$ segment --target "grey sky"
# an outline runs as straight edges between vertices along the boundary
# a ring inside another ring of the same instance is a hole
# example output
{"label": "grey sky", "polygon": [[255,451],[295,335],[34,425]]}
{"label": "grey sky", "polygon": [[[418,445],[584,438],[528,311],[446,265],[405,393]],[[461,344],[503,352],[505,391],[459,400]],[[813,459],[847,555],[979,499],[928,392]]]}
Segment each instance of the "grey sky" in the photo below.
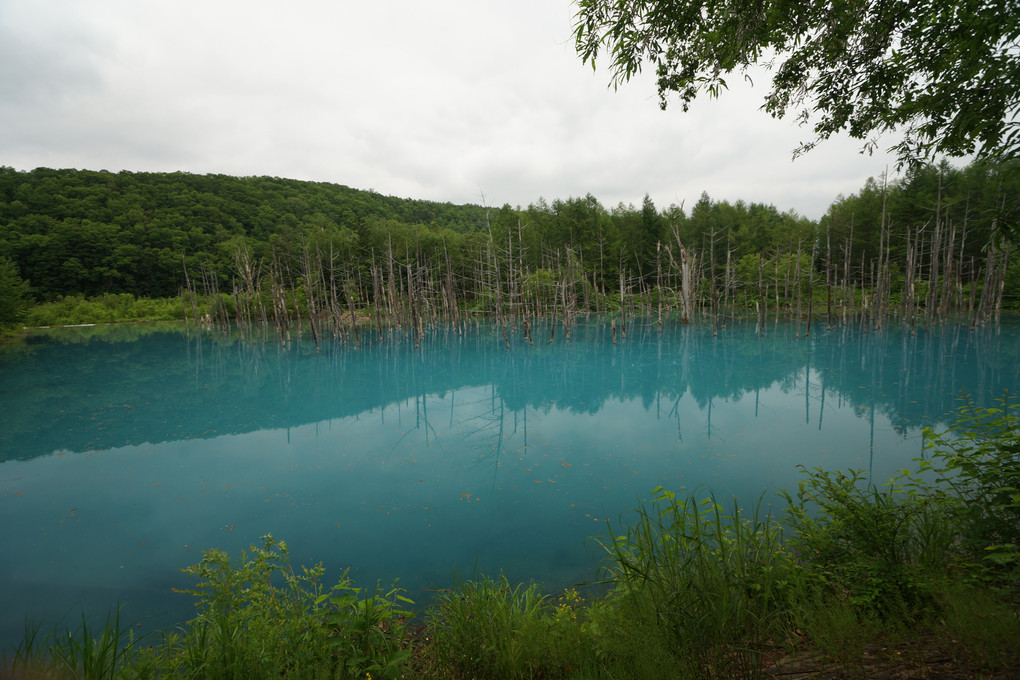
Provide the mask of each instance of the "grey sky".
{"label": "grey sky", "polygon": [[277,176],[339,183],[399,196],[446,201],[519,205],[591,193],[610,208],[621,202],[638,204],[648,192],[660,208],[685,200],[689,209],[704,189],[715,199],[767,202],[818,219],[839,193],[850,194],[895,163],[887,155],[860,156],[856,140],[834,139],[794,162],[791,151],[812,132],[758,111],[767,89],[760,81],[752,88],[737,78],[719,100],[698,100],[688,115],[676,107],[660,112],[652,78],[642,77],[613,92],[606,69],[594,72],[576,57],[571,38],[572,5],[566,0],[374,0],[370,3],[339,0],[0,0],[0,164],[26,170],[40,166]]}

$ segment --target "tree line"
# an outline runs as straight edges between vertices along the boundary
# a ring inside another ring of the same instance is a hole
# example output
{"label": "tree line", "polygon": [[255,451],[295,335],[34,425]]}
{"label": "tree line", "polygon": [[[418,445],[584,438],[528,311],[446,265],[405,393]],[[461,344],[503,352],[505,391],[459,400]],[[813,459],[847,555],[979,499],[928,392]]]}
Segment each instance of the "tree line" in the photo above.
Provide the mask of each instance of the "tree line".
{"label": "tree line", "polygon": [[896,179],[870,179],[857,194],[838,198],[818,222],[768,204],[718,201],[703,193],[689,209],[683,204],[660,208],[646,195],[640,205],[603,206],[593,195],[535,202],[526,207],[462,205],[396,198],[333,184],[262,177],[37,169],[28,173],[0,167],[0,261],[12,265],[37,301],[77,294],[129,293],[146,297],[169,297],[184,291],[198,317],[198,298],[220,300],[207,314],[217,319],[285,323],[296,315],[337,333],[357,332],[355,321],[365,317],[421,327],[428,321],[484,312],[502,322],[524,322],[539,316],[560,316],[568,333],[571,314],[618,312],[624,333],[627,314],[711,318],[717,325],[733,314],[789,313],[803,319],[824,311],[830,319],[866,316],[876,324],[891,313],[913,322],[931,323],[952,312],[993,313],[1017,300],[1020,284],[1017,266],[1010,266],[1010,241],[995,238],[1014,226],[1020,213],[1020,181],[1009,166],[979,161],[965,167],[921,166]]}

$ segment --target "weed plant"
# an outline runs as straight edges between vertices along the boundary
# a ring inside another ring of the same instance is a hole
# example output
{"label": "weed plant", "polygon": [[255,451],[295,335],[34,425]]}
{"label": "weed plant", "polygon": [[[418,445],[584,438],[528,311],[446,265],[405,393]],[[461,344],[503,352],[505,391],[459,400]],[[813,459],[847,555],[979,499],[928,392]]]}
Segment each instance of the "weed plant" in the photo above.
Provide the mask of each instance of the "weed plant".
{"label": "weed plant", "polygon": [[[805,645],[847,672],[867,675],[867,650],[883,643],[936,639],[973,672],[999,676],[1020,670],[1020,619],[1017,605],[1020,531],[1020,422],[1006,401],[997,409],[964,408],[954,433],[927,433],[927,457],[883,486],[876,486],[859,471],[805,470],[796,491],[781,492],[787,507],[782,521],[761,512],[761,500],[749,515],[735,504],[726,509],[712,495],[680,497],[660,487],[629,523],[599,540],[608,594],[586,602],[575,589],[552,597],[534,584],[512,584],[503,576],[477,575],[440,592],[413,636],[409,634],[410,602],[397,587],[360,590],[344,572],[333,587],[322,586],[323,567],[292,569],[285,544],[268,536],[235,561],[220,550],[207,551],[200,563],[183,570],[197,581],[187,592],[196,598],[197,617],[156,641],[135,641],[112,615],[96,634],[85,621],[75,630],[57,629],[45,636],[31,624],[0,670],[28,679],[215,678],[372,678],[521,679],[756,678],[764,675],[768,659]],[[925,664],[924,655],[914,652],[905,663]]]}
{"label": "weed plant", "polygon": [[184,591],[196,597],[199,615],[188,624],[181,636],[163,642],[161,664],[178,676],[219,678],[262,677],[336,678],[361,677],[370,672],[384,678],[396,678],[409,653],[400,646],[411,603],[396,586],[382,593],[378,586],[364,596],[361,589],[354,587],[346,571],[329,590],[320,585],[325,569],[320,565],[295,571],[290,564],[286,543],[265,535],[263,547],[252,547],[236,566],[223,551],[208,550],[199,564],[185,569],[185,573],[200,579],[195,588]]}
{"label": "weed plant", "polygon": [[935,586],[931,579],[941,579],[939,557],[945,555],[956,539],[940,513],[948,499],[940,493],[920,494],[907,492],[902,485],[893,484],[883,489],[872,485],[861,470],[832,472],[817,468],[805,473],[795,497],[786,491],[788,525],[792,530],[787,547],[799,565],[800,590],[839,603],[846,603],[859,609],[865,615],[887,620],[905,609],[915,611],[930,605]]}
{"label": "weed plant", "polygon": [[410,653],[403,644],[410,603],[399,588],[364,590],[354,587],[346,572],[332,588],[322,586],[323,567],[292,569],[286,544],[266,535],[261,546],[252,546],[237,563],[219,549],[206,552],[200,563],[183,570],[198,581],[194,587],[181,591],[196,598],[197,616],[179,629],[162,634],[158,644],[135,640],[121,629],[118,616],[108,617],[100,633],[95,634],[85,620],[76,631],[59,628],[42,637],[38,626],[27,625],[23,640],[0,668],[7,675],[34,680],[114,680],[122,678],[275,679],[282,677],[304,679],[399,678]]}
{"label": "weed plant", "polygon": [[979,409],[967,402],[952,432],[925,431],[927,457],[918,460],[916,470],[904,470],[882,487],[874,486],[861,471],[806,470],[795,495],[784,491],[790,535],[785,547],[797,565],[795,576],[797,599],[791,612],[791,624],[828,656],[846,666],[862,655],[864,642],[906,631],[939,631],[953,646],[990,667],[1019,662],[1017,646],[1004,644],[1007,638],[1017,639],[1018,544],[1020,536],[1020,424],[1005,398],[1001,408]]}
{"label": "weed plant", "polygon": [[1020,497],[1020,418],[1017,414],[1017,406],[1004,396],[999,407],[980,409],[967,400],[952,432],[935,432],[929,428],[925,430],[926,449],[932,456],[927,460],[919,461],[922,471],[933,472],[941,485],[950,488],[956,503],[952,506],[963,543],[973,557],[985,563],[1006,584],[1017,585],[1020,581]]}
{"label": "weed plant", "polygon": [[581,601],[577,590],[568,590],[558,601],[541,592],[537,584],[511,584],[501,573],[497,578],[481,575],[469,580],[456,582],[451,589],[442,591],[429,611],[426,629],[436,666],[453,677],[504,680],[567,677],[590,657],[591,650],[579,613]]}
{"label": "weed plant", "polygon": [[1017,663],[1020,634],[1020,623],[1015,604],[1003,600],[999,593],[986,586],[957,583],[947,585],[942,594],[943,614],[943,637],[959,657],[967,658],[980,670],[992,673]]}
{"label": "weed plant", "polygon": [[16,678],[27,680],[62,680],[69,678],[96,680],[115,680],[129,666],[132,652],[133,638],[130,632],[120,625],[119,610],[107,616],[101,627],[90,624],[84,616],[76,629],[66,628],[59,625],[46,636],[40,636],[40,625],[26,622],[24,638],[14,649],[12,658],[0,667]]}
{"label": "weed plant", "polygon": [[[650,507],[638,508],[637,522],[602,545],[610,560],[606,574],[613,589],[610,601],[627,622],[621,625],[647,631],[673,658],[673,663],[685,677],[754,677],[763,647],[781,635],[791,566],[782,548],[781,528],[770,515],[760,516],[760,501],[751,517],[744,516],[735,501],[729,512],[714,497],[677,499],[673,493],[657,487]],[[618,650],[633,658],[641,654],[645,646],[635,639],[636,647],[629,652]]]}

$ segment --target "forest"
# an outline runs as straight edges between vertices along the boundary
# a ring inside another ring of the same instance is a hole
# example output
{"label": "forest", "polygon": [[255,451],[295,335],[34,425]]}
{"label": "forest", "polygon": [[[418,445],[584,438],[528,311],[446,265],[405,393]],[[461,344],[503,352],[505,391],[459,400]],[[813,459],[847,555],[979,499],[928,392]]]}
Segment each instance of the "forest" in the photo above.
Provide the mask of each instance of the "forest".
{"label": "forest", "polygon": [[265,177],[73,170],[0,168],[0,275],[16,278],[26,299],[44,303],[66,297],[124,294],[146,298],[182,297],[184,312],[197,323],[263,322],[284,328],[296,317],[311,322],[313,334],[356,335],[357,322],[396,323],[420,330],[431,320],[455,321],[484,313],[505,326],[518,323],[529,340],[529,319],[562,316],[567,334],[572,315],[618,313],[623,333],[628,315],[709,320],[718,326],[734,316],[765,318],[766,312],[807,320],[824,314],[828,321],[854,319],[878,326],[892,318],[917,327],[960,316],[979,324],[1020,303],[1020,268],[1010,254],[1020,216],[1020,177],[1013,166],[979,161],[962,168],[944,163],[915,168],[898,178],[872,178],[854,195],[838,197],[818,222],[768,204],[718,201],[703,193],[694,204],[657,207],[647,195],[640,205],[603,206],[595,196],[536,201],[526,207],[465,205],[396,198],[334,184]]}

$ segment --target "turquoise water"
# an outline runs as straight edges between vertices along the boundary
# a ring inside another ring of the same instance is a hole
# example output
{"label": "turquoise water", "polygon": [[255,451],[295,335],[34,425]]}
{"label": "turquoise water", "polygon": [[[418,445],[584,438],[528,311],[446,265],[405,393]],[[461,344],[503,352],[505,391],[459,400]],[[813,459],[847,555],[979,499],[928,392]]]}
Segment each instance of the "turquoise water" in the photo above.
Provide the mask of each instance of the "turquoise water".
{"label": "turquoise water", "polygon": [[605,520],[620,521],[658,484],[674,490],[712,489],[721,498],[735,496],[749,503],[797,482],[797,466],[862,467],[883,480],[922,453],[921,426],[947,424],[963,390],[981,405],[1020,389],[1020,324],[976,330],[948,327],[914,335],[894,328],[875,333],[815,326],[806,338],[792,325],[770,326],[763,337],[752,326],[730,325],[714,338],[710,327],[631,326],[615,346],[607,325],[591,322],[574,325],[571,339],[537,328],[533,347],[516,334],[507,350],[502,334],[486,325],[459,334],[447,329],[430,332],[418,349],[398,331],[362,338],[362,346],[323,344],[317,352],[309,335],[282,348],[276,339],[253,341],[168,327],[57,329],[0,354],[0,584],[0,641],[5,647],[21,635],[25,615],[50,622],[124,604],[122,618],[149,630],[186,619],[193,612],[190,598],[170,591],[188,583],[177,569],[199,561],[202,549],[217,547],[236,553],[268,532],[289,542],[295,563],[323,562],[334,580],[346,566],[361,584],[398,578],[414,600],[426,603],[429,591],[477,568],[538,580],[551,590],[593,578],[596,572],[595,545],[585,538],[605,532]]}

